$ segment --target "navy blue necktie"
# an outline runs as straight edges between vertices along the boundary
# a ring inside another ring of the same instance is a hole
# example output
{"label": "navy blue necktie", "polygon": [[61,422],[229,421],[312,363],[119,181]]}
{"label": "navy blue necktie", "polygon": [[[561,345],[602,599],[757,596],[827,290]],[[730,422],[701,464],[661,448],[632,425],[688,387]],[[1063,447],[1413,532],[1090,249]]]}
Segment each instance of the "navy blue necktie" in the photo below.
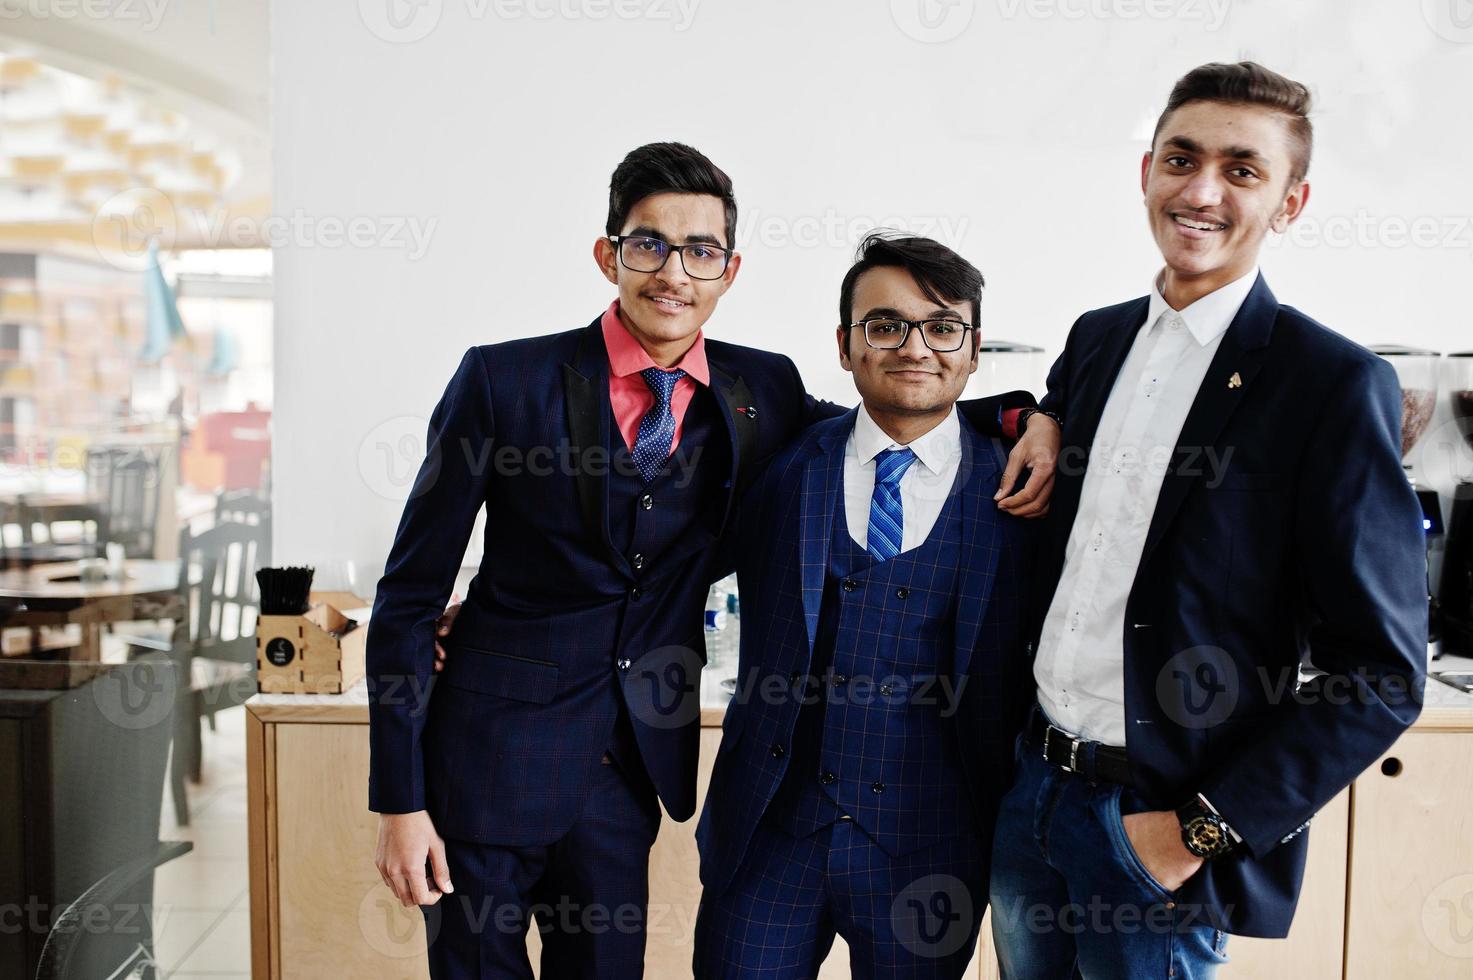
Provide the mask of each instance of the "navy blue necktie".
{"label": "navy blue necktie", "polygon": [[867,551],[878,561],[886,561],[900,553],[903,536],[903,511],[899,487],[900,479],[917,457],[911,449],[883,450],[876,457],[876,472],[867,531]]}
{"label": "navy blue necktie", "polygon": [[655,404],[642,416],[633,450],[633,458],[645,482],[650,483],[655,480],[670,455],[675,431],[675,421],[671,408],[671,398],[678,380],[687,373],[680,369],[667,371],[654,366],[640,371],[641,376],[655,397]]}

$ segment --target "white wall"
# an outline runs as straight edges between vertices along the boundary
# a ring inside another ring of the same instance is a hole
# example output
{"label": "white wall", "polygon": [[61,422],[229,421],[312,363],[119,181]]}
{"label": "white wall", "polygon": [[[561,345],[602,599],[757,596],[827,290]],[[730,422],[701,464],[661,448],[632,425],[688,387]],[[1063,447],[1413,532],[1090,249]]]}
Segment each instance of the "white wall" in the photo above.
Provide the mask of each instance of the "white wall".
{"label": "white wall", "polygon": [[[1152,120],[1175,78],[1199,62],[1252,57],[1312,85],[1319,98],[1312,201],[1301,238],[1267,249],[1262,266],[1279,296],[1357,340],[1473,349],[1468,303],[1473,270],[1473,125],[1465,108],[1473,67],[1473,36],[1434,1],[1272,2],[1220,0],[418,0],[362,0],[358,3],[275,3],[272,12],[275,213],[298,221],[292,244],[276,254],[276,556],[283,561],[358,560],[372,588],[424,440],[424,421],[466,346],[582,326],[612,298],[589,255],[604,218],[608,175],[625,151],[648,140],[679,139],[703,149],[734,178],[742,210],[743,273],[707,329],[712,336],[781,350],[794,356],[813,390],[849,402],[852,390],[831,353],[838,283],[862,228],[888,220],[947,241],[980,266],[989,280],[982,325],[988,336],[1034,342],[1055,353],[1078,312],[1143,293],[1158,261],[1141,211],[1137,172]],[[430,232],[422,250],[394,229],[404,220]],[[330,240],[337,223],[359,229],[356,247]],[[1405,224],[1416,221],[1432,241],[1405,244]],[[1473,454],[1440,455],[1473,476]],[[654,92],[633,80],[656,76]]]}

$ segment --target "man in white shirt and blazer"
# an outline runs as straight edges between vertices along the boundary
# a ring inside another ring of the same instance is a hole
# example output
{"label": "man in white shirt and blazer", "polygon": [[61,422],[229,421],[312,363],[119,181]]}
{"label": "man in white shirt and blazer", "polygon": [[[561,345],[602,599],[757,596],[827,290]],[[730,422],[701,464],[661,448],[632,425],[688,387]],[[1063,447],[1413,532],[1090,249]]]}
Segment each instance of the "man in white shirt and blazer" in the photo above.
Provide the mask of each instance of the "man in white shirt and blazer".
{"label": "man in white shirt and blazer", "polygon": [[[1019,772],[999,814],[990,882],[993,929],[1004,976],[1011,978],[1208,978],[1224,960],[1226,934],[1284,937],[1298,900],[1311,816],[1389,747],[1419,713],[1426,640],[1425,554],[1420,509],[1400,466],[1400,396],[1394,371],[1383,360],[1277,300],[1256,268],[1262,241],[1297,220],[1309,198],[1310,98],[1305,86],[1248,62],[1199,66],[1176,83],[1140,169],[1147,216],[1165,264],[1145,297],[1080,316],[1051,374],[1042,408],[1064,419],[1056,487],[1039,563],[1034,674],[1038,701],[1017,747]],[[1324,673],[1298,688],[1301,664]]]}

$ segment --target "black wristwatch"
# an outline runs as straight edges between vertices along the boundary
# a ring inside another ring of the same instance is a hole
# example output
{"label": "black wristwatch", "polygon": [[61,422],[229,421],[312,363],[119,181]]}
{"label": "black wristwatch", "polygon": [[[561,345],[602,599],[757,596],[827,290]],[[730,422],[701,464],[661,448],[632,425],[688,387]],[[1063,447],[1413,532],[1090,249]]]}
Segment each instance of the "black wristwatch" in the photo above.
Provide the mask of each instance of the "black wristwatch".
{"label": "black wristwatch", "polygon": [[1233,849],[1234,841],[1227,824],[1220,816],[1210,810],[1198,799],[1194,799],[1176,811],[1181,827],[1182,841],[1189,851],[1205,860],[1212,860],[1226,855]]}
{"label": "black wristwatch", "polygon": [[1056,413],[1033,407],[1020,410],[1016,424],[1016,435],[1021,438],[1025,431],[1029,420],[1036,414],[1041,414],[1051,419],[1062,428],[1062,420]]}

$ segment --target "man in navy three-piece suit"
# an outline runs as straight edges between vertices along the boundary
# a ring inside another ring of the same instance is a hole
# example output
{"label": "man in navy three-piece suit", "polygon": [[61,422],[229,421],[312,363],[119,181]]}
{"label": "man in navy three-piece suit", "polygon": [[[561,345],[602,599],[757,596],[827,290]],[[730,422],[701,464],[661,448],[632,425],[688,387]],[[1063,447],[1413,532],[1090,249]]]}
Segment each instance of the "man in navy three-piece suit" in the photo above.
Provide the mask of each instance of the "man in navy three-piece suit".
{"label": "man in navy three-piece suit", "polygon": [[1024,597],[1031,550],[1027,525],[992,505],[1006,464],[1001,446],[959,417],[955,403],[977,363],[982,274],[953,251],[927,238],[868,238],[841,288],[839,355],[864,400],[859,408],[814,426],[775,459],[744,498],[735,539],[743,609],[740,668],[698,833],[704,890],[694,952],[696,978],[813,978],[838,934],[846,940],[855,977],[960,977],[971,958],[986,901],[992,822],[1012,772],[1011,746],[1030,701]]}
{"label": "man in navy three-piece suit", "polygon": [[[701,328],[738,272],[735,201],[727,175],[691,147],[663,142],[631,151],[612,177],[606,235],[595,242],[595,259],[619,296],[609,310],[581,330],[468,349],[430,419],[428,453],[403,514],[375,601],[367,644],[371,747],[370,808],[381,814],[376,866],[401,902],[424,907],[435,978],[532,976],[524,944],[533,917],[541,928],[543,980],[638,977],[644,962],[648,854],[663,806],[676,821],[694,811],[705,597],[742,488],[807,424],[842,410],[809,397],[788,357],[703,338]],[[1050,423],[1031,428],[1008,459],[1010,475],[1028,464],[1034,475],[1023,490],[989,506],[1025,516],[1045,510],[1058,429]],[[476,515],[487,507],[483,560],[444,642],[451,654],[437,677],[435,627],[452,589]],[[963,410],[988,435],[1013,434],[1029,395],[973,400]]]}

